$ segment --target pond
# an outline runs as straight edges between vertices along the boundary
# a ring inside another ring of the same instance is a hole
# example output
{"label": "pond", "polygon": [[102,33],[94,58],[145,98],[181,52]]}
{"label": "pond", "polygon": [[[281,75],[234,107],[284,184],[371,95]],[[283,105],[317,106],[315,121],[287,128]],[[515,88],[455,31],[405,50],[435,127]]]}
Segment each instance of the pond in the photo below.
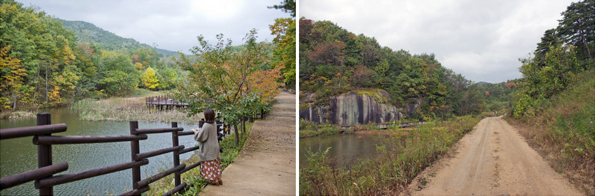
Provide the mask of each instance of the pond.
{"label": "pond", "polygon": [[[130,142],[113,142],[111,143],[82,144],[52,145],[53,163],[68,162],[69,169],[56,175],[81,171],[123,163],[131,161]],[[130,169],[60,185],[54,186],[54,195],[93,195],[120,194],[132,190],[132,171]],[[105,121],[87,121],[79,120],[78,113],[67,108],[52,108],[40,112],[50,112],[52,124],[66,123],[68,131],[51,135],[89,136],[112,135],[129,135],[129,122]],[[33,144],[32,137],[15,138],[0,141],[0,178],[20,173],[37,168],[37,146]],[[149,158],[149,164],[141,167],[141,178],[143,179],[159,172],[158,169],[169,168],[173,167],[173,152]],[[140,152],[147,152],[172,146],[171,133],[162,133],[158,134],[148,134],[148,140],[140,140]],[[0,191],[0,195],[38,195],[39,191],[34,186],[33,182],[23,184]],[[36,126],[36,118],[17,120],[0,120],[1,128]],[[139,122],[139,128],[143,129],[172,127],[170,123],[152,122]],[[179,144],[188,147],[196,146],[196,142],[191,135],[179,137]],[[197,127],[197,124],[190,124],[178,123],[178,127],[183,127],[185,131]],[[192,153],[180,154],[180,161],[188,159]]]}
{"label": "pond", "polygon": [[382,136],[362,134],[339,134],[341,135],[322,136],[307,138],[300,138],[299,153],[300,158],[299,161],[300,167],[309,167],[307,150],[313,153],[324,151],[330,147],[328,154],[332,158],[337,158],[342,166],[350,165],[350,162],[355,161],[358,159],[366,159],[375,158],[376,154],[376,146],[377,142],[374,138]]}

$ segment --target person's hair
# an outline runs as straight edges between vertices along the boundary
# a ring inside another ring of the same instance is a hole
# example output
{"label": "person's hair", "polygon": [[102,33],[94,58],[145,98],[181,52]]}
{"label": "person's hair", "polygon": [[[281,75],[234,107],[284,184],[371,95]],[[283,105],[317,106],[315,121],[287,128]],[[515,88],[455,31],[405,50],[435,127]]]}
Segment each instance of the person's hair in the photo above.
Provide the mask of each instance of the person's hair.
{"label": "person's hair", "polygon": [[204,112],[204,116],[206,120],[205,122],[211,124],[215,122],[215,114],[213,110],[211,109],[206,109]]}

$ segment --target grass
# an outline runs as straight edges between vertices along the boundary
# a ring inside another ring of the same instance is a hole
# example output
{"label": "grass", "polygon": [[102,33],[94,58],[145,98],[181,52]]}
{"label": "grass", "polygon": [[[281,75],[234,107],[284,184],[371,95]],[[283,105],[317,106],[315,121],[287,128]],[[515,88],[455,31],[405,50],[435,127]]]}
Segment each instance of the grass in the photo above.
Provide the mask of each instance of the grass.
{"label": "grass", "polygon": [[168,91],[153,91],[146,89],[137,88],[131,92],[131,97],[142,97],[153,96],[166,95],[170,92]]}
{"label": "grass", "polygon": [[[241,136],[239,145],[235,146],[235,135],[230,135],[221,141],[220,145],[223,149],[223,154],[222,152],[220,161],[222,170],[223,170],[236,159],[244,144],[249,135],[249,131],[245,134],[240,134]],[[194,196],[200,194],[207,184],[207,180],[203,178],[200,173],[200,166],[186,172],[181,175],[181,183],[185,182],[191,186],[184,194],[176,194],[179,195],[183,195]],[[157,181],[150,184],[151,189],[144,194],[148,196],[157,195],[161,195],[174,188],[173,180],[175,175],[171,174]],[[182,162],[182,164],[190,165],[199,161],[199,157],[195,154],[188,159]],[[250,123],[246,122],[246,130],[251,130],[254,123]],[[170,168],[163,168],[158,170],[161,172]]]}
{"label": "grass", "polygon": [[548,161],[555,170],[570,178],[573,183],[589,195],[595,194],[595,144],[595,103],[594,99],[595,95],[595,70],[590,70],[577,75],[567,89],[552,97],[535,112],[536,115],[525,115],[517,119],[510,117],[506,117],[506,120],[517,128],[522,136],[526,138],[528,143]]}
{"label": "grass", "polygon": [[0,115],[0,119],[7,119],[11,120],[15,119],[28,118],[36,117],[36,114],[32,112],[28,111],[17,111],[13,112],[1,112]]}
{"label": "grass", "polygon": [[200,119],[202,114],[198,114],[199,116],[194,116],[188,117],[187,113],[178,109],[158,111],[156,107],[146,107],[144,98],[117,98],[112,98],[99,100],[91,99],[82,99],[69,107],[80,112],[80,117],[82,120],[99,121],[126,121],[135,120],[149,122],[172,122],[197,123],[197,119]]}
{"label": "grass", "polygon": [[299,167],[299,189],[300,195],[395,195],[402,191],[406,186],[420,172],[440,157],[445,155],[451,146],[455,143],[474,127],[480,119],[476,117],[466,116],[456,118],[449,122],[430,122],[426,124],[417,126],[414,130],[408,130],[409,134],[392,134],[378,138],[377,152],[380,156],[370,160],[360,160],[360,163],[353,166],[340,167],[336,159],[329,158],[328,151],[317,153],[307,152],[310,154],[308,167]]}
{"label": "grass", "polygon": [[320,124],[306,120],[302,119],[300,119],[299,123],[299,137],[301,138],[319,136],[324,136],[331,135],[340,134],[342,130],[340,126],[332,124]]}

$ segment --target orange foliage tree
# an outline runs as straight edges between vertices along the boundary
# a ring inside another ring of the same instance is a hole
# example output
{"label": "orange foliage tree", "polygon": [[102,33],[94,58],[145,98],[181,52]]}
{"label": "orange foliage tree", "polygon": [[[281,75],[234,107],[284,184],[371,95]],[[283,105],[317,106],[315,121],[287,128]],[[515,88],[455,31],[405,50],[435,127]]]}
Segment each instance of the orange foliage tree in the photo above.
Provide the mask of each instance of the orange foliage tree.
{"label": "orange foliage tree", "polygon": [[255,112],[263,110],[269,111],[273,99],[278,93],[278,87],[282,84],[276,81],[281,77],[280,70],[284,67],[270,65],[271,51],[270,44],[264,43],[256,43],[256,30],[252,30],[245,37],[245,48],[238,52],[233,52],[231,48],[231,40],[224,40],[222,34],[217,35],[217,43],[213,45],[209,44],[202,35],[197,37],[201,47],[196,46],[190,51],[199,59],[195,62],[191,62],[184,54],[180,53],[180,60],[176,63],[189,72],[188,81],[178,84],[178,89],[173,93],[176,99],[189,104],[189,115],[197,114],[209,108],[221,113],[224,118],[233,125],[236,133],[236,146],[239,140],[237,125],[239,118],[243,116],[250,116]]}
{"label": "orange foliage tree", "polygon": [[515,88],[516,86],[516,84],[512,81],[510,82],[506,82],[505,85],[507,88],[508,89]]}

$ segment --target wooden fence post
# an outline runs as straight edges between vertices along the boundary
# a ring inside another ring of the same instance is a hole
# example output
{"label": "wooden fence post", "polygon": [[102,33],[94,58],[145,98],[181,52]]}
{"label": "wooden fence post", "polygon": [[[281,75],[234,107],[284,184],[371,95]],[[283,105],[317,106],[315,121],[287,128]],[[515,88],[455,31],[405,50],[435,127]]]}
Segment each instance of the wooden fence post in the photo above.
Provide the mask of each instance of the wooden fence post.
{"label": "wooden fence post", "polygon": [[[52,165],[52,150],[51,145],[38,145],[38,168],[41,168],[47,166]],[[38,113],[37,116],[37,125],[47,125],[51,124],[51,117],[50,113]],[[53,195],[53,187],[49,187],[47,188],[40,188],[39,190],[39,194],[42,195]],[[44,134],[43,136],[51,136],[51,132],[50,134]],[[52,176],[49,176],[45,178],[48,178]]]}
{"label": "wooden fence post", "polygon": [[[172,131],[172,139],[173,147],[179,146],[179,144],[178,131]],[[176,150],[172,152],[174,153],[173,154],[174,168],[180,165],[179,152],[180,151]],[[176,171],[174,175],[175,175],[175,187],[179,186],[181,183],[181,173],[180,171]],[[172,122],[172,128],[177,128],[178,126],[177,122]]]}
{"label": "wooden fence post", "polygon": [[[141,173],[140,166],[137,166],[132,168],[132,179],[133,189],[139,189],[137,182],[141,180]],[[131,159],[132,161],[136,161],[136,155],[140,153],[139,145],[139,141],[137,140],[132,140],[131,143]],[[130,121],[130,134],[133,135],[137,135],[136,130],[138,127],[138,121]]]}

